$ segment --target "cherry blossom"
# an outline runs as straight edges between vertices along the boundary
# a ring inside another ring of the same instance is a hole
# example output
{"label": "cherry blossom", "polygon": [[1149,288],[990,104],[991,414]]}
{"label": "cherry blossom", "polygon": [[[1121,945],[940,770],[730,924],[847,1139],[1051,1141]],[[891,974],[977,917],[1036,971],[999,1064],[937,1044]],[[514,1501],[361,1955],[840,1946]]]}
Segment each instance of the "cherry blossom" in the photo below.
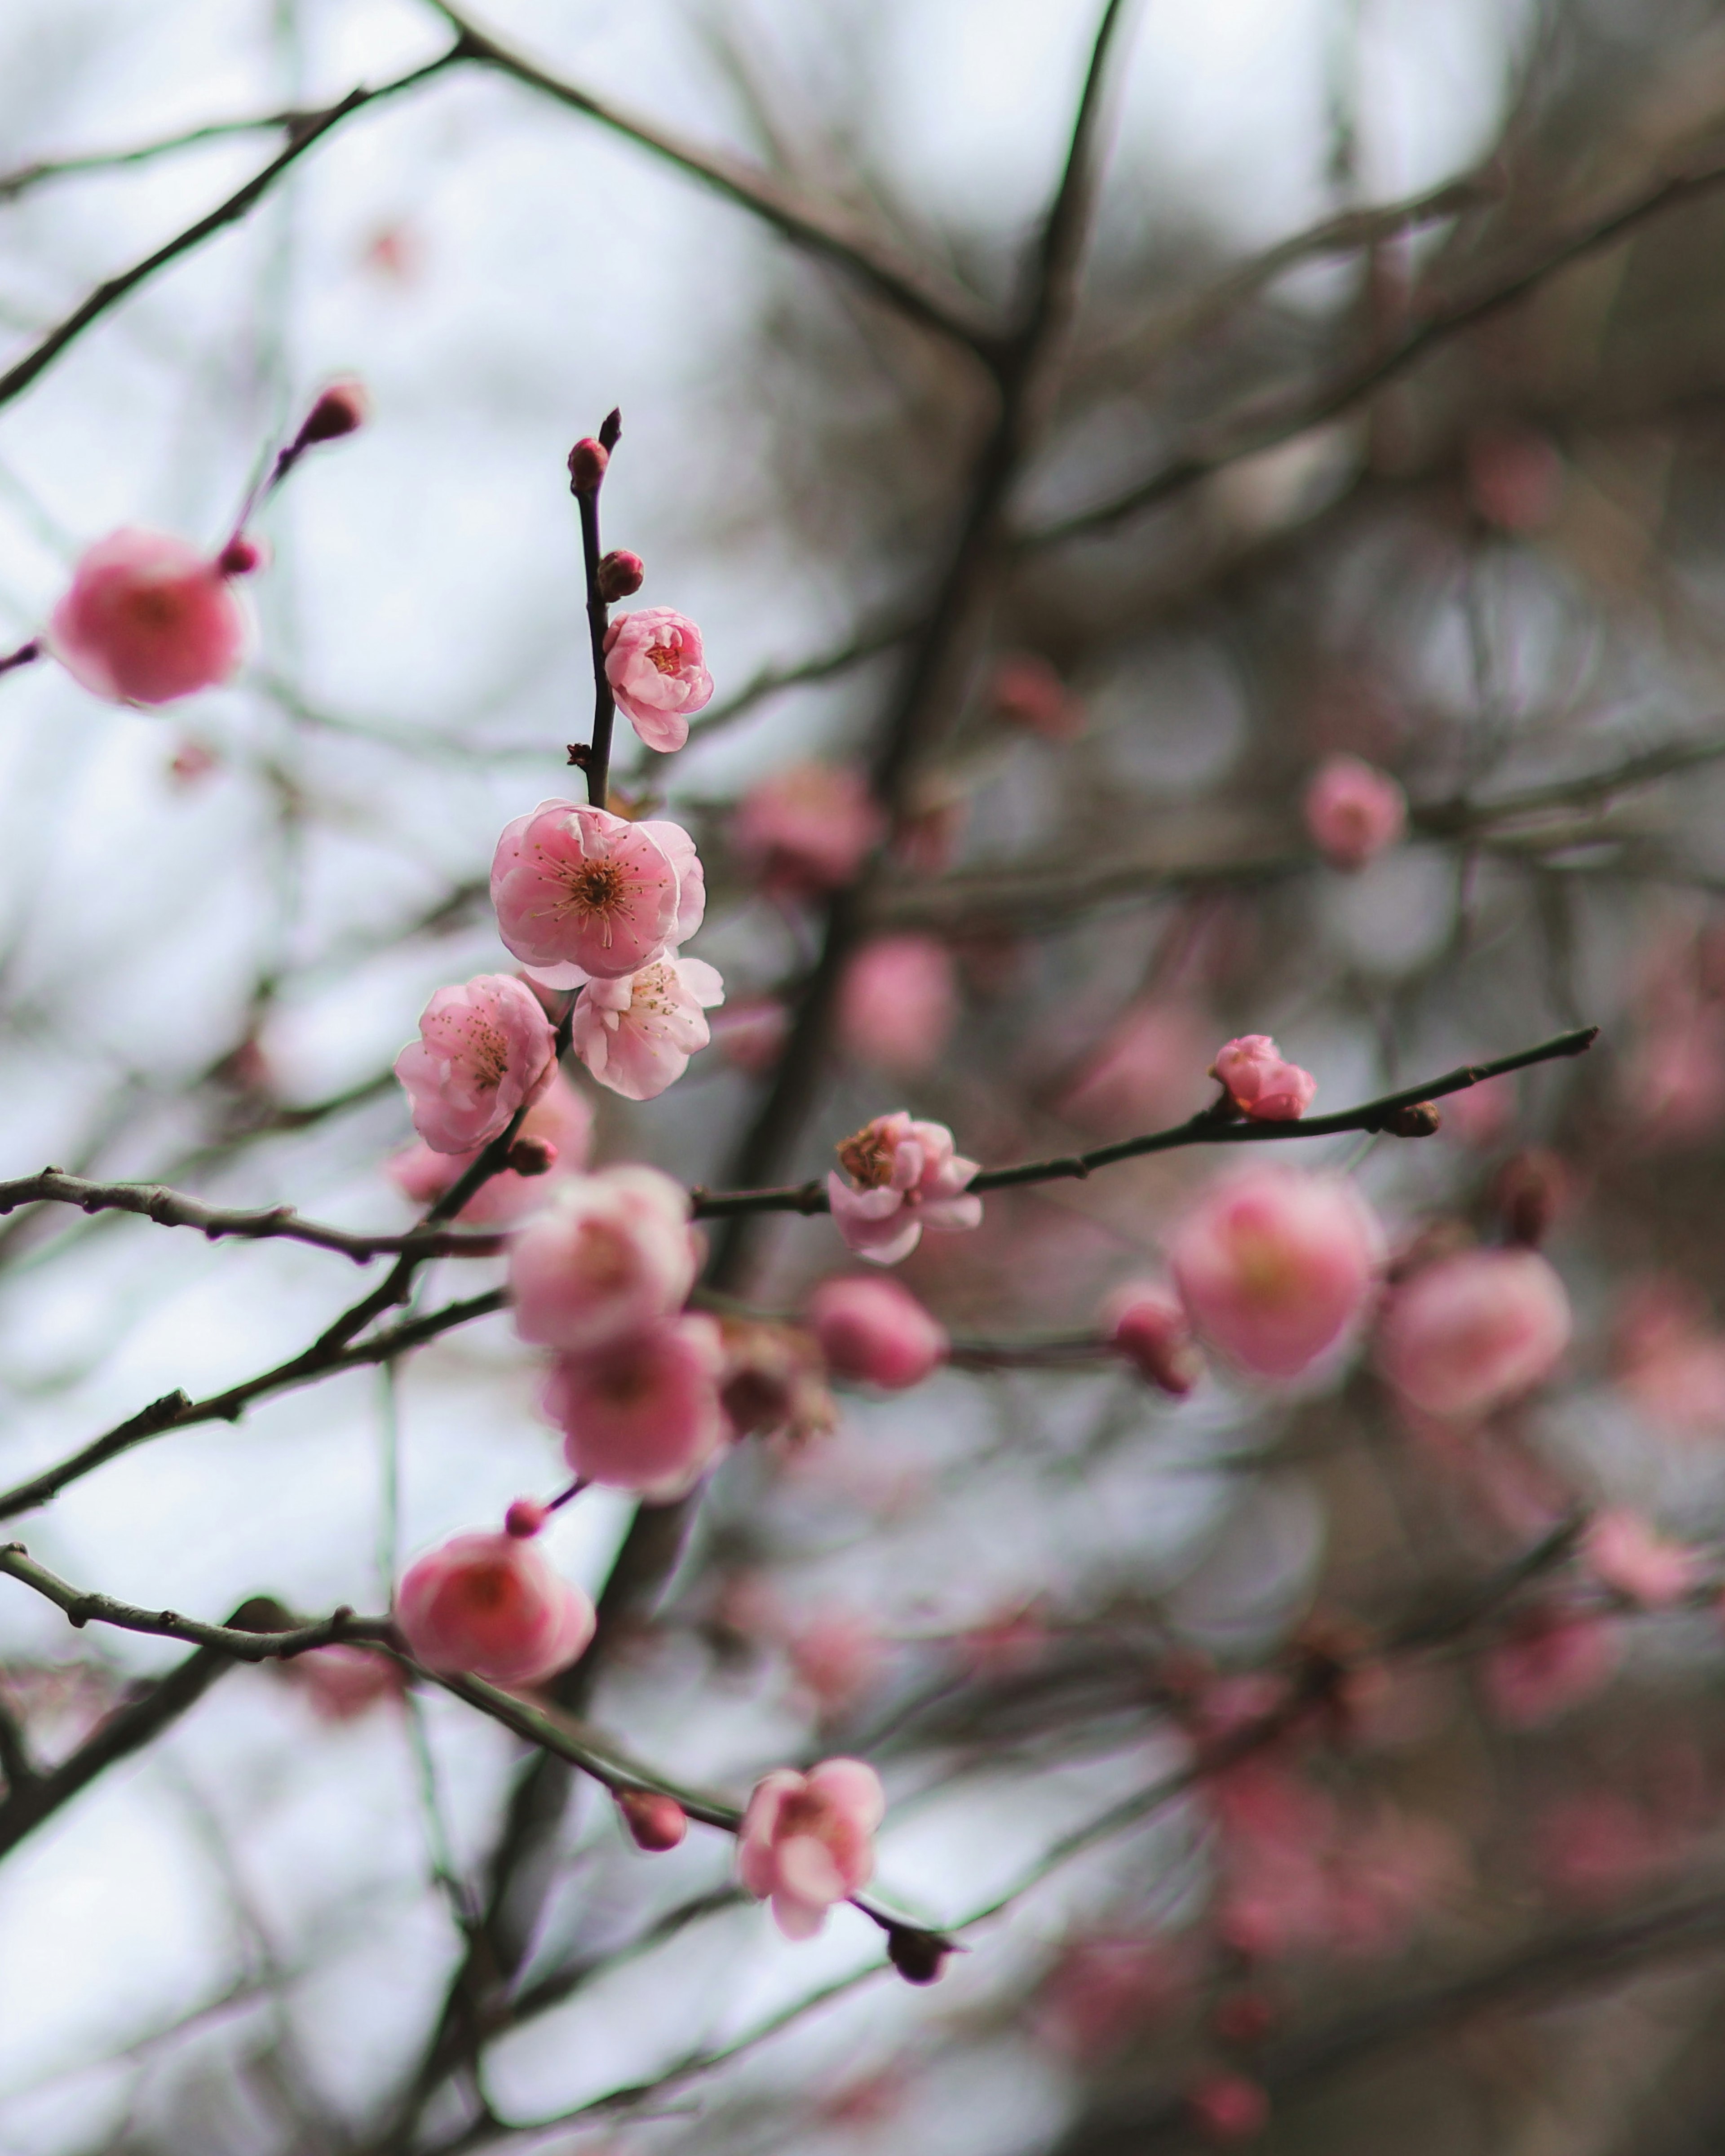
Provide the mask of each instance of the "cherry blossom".
{"label": "cherry blossom", "polygon": [[1191,1392],[1202,1373],[1202,1365],[1185,1311],[1172,1293],[1158,1282],[1132,1281],[1116,1290],[1103,1306],[1103,1328],[1111,1345],[1149,1382],[1177,1398]]}
{"label": "cherry blossom", "polygon": [[638,1492],[656,1502],[683,1496],[701,1477],[729,1436],[719,1394],[725,1359],[719,1326],[708,1317],[686,1314],[584,1353],[563,1355],[554,1365],[543,1394],[546,1414],[563,1432],[565,1457],[572,1471],[588,1481]]}
{"label": "cherry blossom", "polygon": [[937,1064],[950,1039],[959,1013],[956,971],[950,951],[932,937],[908,934],[880,937],[864,946],[851,960],[840,983],[837,1023],[839,1039],[848,1055],[874,1068],[903,1076],[915,1076]]}
{"label": "cherry blossom", "polygon": [[1170,1257],[1176,1285],[1195,1329],[1242,1368],[1259,1375],[1284,1379],[1296,1376],[1336,1342],[1362,1315],[1374,1287],[1382,1257],[1382,1235],[1375,1218],[1351,1182],[1342,1178],[1271,1163],[1248,1168],[1211,1188],[1184,1217],[1171,1241]]}
{"label": "cherry blossom", "polygon": [[1547,1260],[1528,1249],[1465,1250],[1425,1266],[1392,1294],[1384,1315],[1377,1342],[1377,1360],[1389,1382],[1417,1408],[1428,1414],[1449,1418],[1476,1418],[1531,1390],[1548,1377],[1568,1345],[1572,1326],[1568,1301],[1561,1281]]}
{"label": "cherry blossom", "polygon": [[884,1794],[875,1770],[856,1759],[840,1758],[823,1762],[805,1774],[791,1768],[775,1769],[757,1784],[747,1807],[737,1844],[737,1872],[743,1888],[757,1899],[770,1899],[773,1917],[783,1935],[796,1941],[813,1937],[822,1929],[829,1907],[860,1891],[874,1873],[873,1835],[886,1811]]}
{"label": "cherry blossom", "polygon": [[[634,823],[601,809],[553,798],[506,827],[499,841],[491,873],[491,896],[503,942],[532,969],[575,967],[583,978],[614,979],[634,973],[685,940],[699,925],[705,893],[692,840],[678,825],[663,823]],[[553,976],[549,985],[570,984]]]}
{"label": "cherry blossom", "polygon": [[572,1045],[576,1055],[599,1083],[631,1101],[654,1099],[684,1074],[691,1055],[707,1046],[711,1031],[703,1011],[723,1003],[723,981],[715,968],[701,961],[667,956],[629,977],[589,983],[576,1004],[572,1023]]}
{"label": "cherry blossom", "polygon": [[[458,1219],[468,1225],[506,1225],[547,1203],[557,1177],[578,1173],[586,1167],[592,1140],[593,1110],[560,1071],[555,1070],[528,1108],[519,1132],[520,1140],[548,1147],[552,1158],[547,1173],[531,1177],[508,1168],[488,1178],[462,1209]],[[440,1198],[479,1157],[482,1146],[457,1154],[439,1152],[422,1142],[393,1156],[386,1166],[391,1179],[413,1203],[424,1208]]]}
{"label": "cherry blossom", "polygon": [[1486,1695],[1500,1720],[1510,1727],[1531,1727],[1553,1719],[1598,1690],[1611,1675],[1620,1655],[1617,1628],[1603,1618],[1583,1611],[1558,1608],[1536,1608],[1521,1614],[1503,1639],[1485,1656],[1481,1672]]}
{"label": "cherry blossom", "polygon": [[1252,1119],[1274,1122],[1298,1120],[1310,1106],[1317,1089],[1314,1076],[1282,1057],[1271,1037],[1262,1035],[1246,1035],[1229,1041],[1218,1054],[1209,1074],[1224,1087],[1235,1106]]}
{"label": "cherry blossom", "polygon": [[225,568],[177,536],[126,527],[111,533],[87,549],[76,565],[71,585],[51,615],[46,643],[80,685],[110,701],[157,706],[228,680],[241,662],[248,639],[248,620]]}
{"label": "cherry blossom", "polygon": [[664,753],[677,750],[687,742],[689,716],[706,706],[713,693],[713,681],[704,663],[701,635],[694,623],[667,608],[653,608],[616,616],[604,636],[605,672],[617,704],[647,747]]}
{"label": "cherry blossom", "polygon": [[698,1246],[688,1224],[691,1201],[682,1188],[655,1168],[629,1163],[559,1181],[546,1208],[527,1222],[511,1248],[510,1279],[516,1328],[523,1340],[572,1353],[584,1353],[652,1329],[679,1311],[695,1279]]}
{"label": "cherry blossom", "polygon": [[1206,2138],[1218,2144],[1253,2140],[1262,2133],[1270,2119],[1270,2101],[1261,2085],[1238,2073],[1217,2070],[1202,2076],[1187,2090],[1186,2104],[1195,2126]]}
{"label": "cherry blossom", "polygon": [[1004,654],[996,664],[988,693],[996,715],[1004,722],[1033,733],[1058,745],[1076,740],[1084,731],[1087,716],[1083,701],[1069,688],[1055,668],[1040,654],[1021,651]]}
{"label": "cherry blossom", "polygon": [[396,1619],[413,1658],[434,1671],[467,1673],[506,1687],[538,1683],[578,1659],[591,1640],[596,1622],[593,1604],[581,1590],[557,1575],[538,1545],[504,1532],[469,1532],[456,1536],[411,1565],[400,1583],[396,1601]]}
{"label": "cherry blossom", "polygon": [[890,1390],[904,1389],[919,1383],[945,1360],[949,1347],[948,1335],[911,1293],[895,1281],[883,1276],[848,1276],[827,1279],[814,1290],[809,1306],[811,1323],[829,1368],[837,1375]]}
{"label": "cherry blossom", "polygon": [[275,1664],[283,1678],[303,1691],[314,1715],[322,1722],[338,1723],[355,1720],[385,1700],[400,1700],[405,1680],[399,1665],[387,1656],[358,1645],[336,1642]]}
{"label": "cherry blossom", "polygon": [[662,1853],[679,1846],[686,1835],[689,1817],[680,1803],[668,1794],[645,1789],[626,1789],[617,1793],[618,1809],[629,1835],[638,1847],[648,1853]]}
{"label": "cherry blossom", "polygon": [[1152,1129],[1191,1114],[1204,1102],[1204,1079],[1214,1031],[1202,1015],[1181,1002],[1160,1002],[1141,1005],[1127,1014],[1086,1063],[1058,1102],[1059,1113],[1079,1127],[1106,1137]]}
{"label": "cherry blossom", "polygon": [[435,992],[420,1019],[420,1038],[400,1052],[394,1070],[409,1095],[415,1129],[432,1150],[448,1154],[475,1152],[502,1133],[519,1109],[536,1098],[550,1082],[555,1062],[553,1031],[533,990],[513,976],[491,974]]}
{"label": "cherry blossom", "polygon": [[1346,872],[1356,872],[1401,839],[1406,828],[1407,803],[1403,789],[1393,778],[1358,757],[1345,754],[1331,757],[1314,773],[1302,801],[1306,826],[1316,848],[1330,865]]}
{"label": "cherry blossom", "polygon": [[848,1247],[877,1264],[895,1264],[915,1250],[925,1226],[942,1231],[973,1229],[982,1220],[981,1199],[966,1194],[966,1186],[978,1172],[978,1164],[956,1154],[952,1132],[942,1124],[914,1120],[903,1110],[875,1118],[838,1147],[839,1158],[850,1179],[829,1173],[827,1187],[834,1219]]}
{"label": "cherry blossom", "polygon": [[1581,1555],[1599,1581],[1646,1608],[1666,1607],[1682,1600],[1697,1582],[1700,1569],[1695,1551],[1661,1537],[1642,1515],[1626,1507],[1609,1507],[1594,1517],[1583,1537]]}
{"label": "cherry blossom", "polygon": [[809,762],[780,769],[752,788],[737,808],[732,829],[736,851],[769,892],[782,897],[807,897],[852,882],[865,858],[885,834],[886,821],[861,770],[856,767]]}

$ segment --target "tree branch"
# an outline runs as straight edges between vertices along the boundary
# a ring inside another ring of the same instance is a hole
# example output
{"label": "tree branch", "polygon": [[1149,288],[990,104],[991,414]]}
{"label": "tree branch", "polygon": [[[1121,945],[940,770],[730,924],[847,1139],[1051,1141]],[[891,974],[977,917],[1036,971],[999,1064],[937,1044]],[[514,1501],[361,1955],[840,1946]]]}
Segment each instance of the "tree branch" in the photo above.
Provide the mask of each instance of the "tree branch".
{"label": "tree branch", "polygon": [[0,202],[11,201],[39,184],[61,177],[127,167],[211,141],[249,133],[286,131],[292,136],[318,119],[319,112],[303,109],[288,109],[269,114],[206,123],[177,134],[123,149],[73,154],[63,157],[38,160],[0,174]]}

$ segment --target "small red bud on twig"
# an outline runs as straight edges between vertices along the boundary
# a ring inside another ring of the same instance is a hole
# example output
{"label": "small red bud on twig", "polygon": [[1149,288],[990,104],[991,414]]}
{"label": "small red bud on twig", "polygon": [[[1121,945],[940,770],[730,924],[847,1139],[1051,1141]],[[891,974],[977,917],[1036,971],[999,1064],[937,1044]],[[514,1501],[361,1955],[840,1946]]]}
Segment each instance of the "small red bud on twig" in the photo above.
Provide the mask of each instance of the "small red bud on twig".
{"label": "small red bud on twig", "polygon": [[598,437],[600,445],[608,454],[616,447],[623,430],[620,408],[613,408],[602,423]]}
{"label": "small red bud on twig", "polygon": [[1511,1242],[1536,1248],[1543,1240],[1557,1216],[1564,1209],[1571,1189],[1571,1178],[1561,1159],[1545,1149],[1532,1148],[1518,1152],[1506,1162],[1495,1179],[1492,1197]]}
{"label": "small red bud on twig", "polygon": [[507,1158],[507,1167],[519,1176],[533,1177],[547,1173],[555,1166],[558,1157],[557,1145],[546,1138],[531,1136],[517,1137],[511,1145]]}
{"label": "small red bud on twig", "polygon": [[608,452],[599,442],[589,438],[583,438],[570,451],[567,460],[572,492],[577,495],[596,493],[603,482],[608,463]]}
{"label": "small red bud on twig", "polygon": [[1404,1106],[1392,1111],[1385,1119],[1384,1127],[1389,1134],[1405,1138],[1422,1137],[1435,1134],[1441,1127],[1441,1114],[1436,1105],[1430,1101]]}
{"label": "small red bud on twig", "polygon": [[358,429],[370,415],[370,399],[363,386],[357,380],[346,379],[329,385],[319,396],[299,432],[298,447],[341,438]]}
{"label": "small red bud on twig", "polygon": [[639,556],[623,549],[608,552],[598,563],[596,579],[599,594],[609,604],[639,592],[644,579],[644,566]]}
{"label": "small red bud on twig", "polygon": [[224,577],[239,577],[252,574],[263,565],[265,557],[264,549],[260,542],[247,536],[236,534],[224,547],[217,559],[217,567]]}
{"label": "small red bud on twig", "polygon": [[687,1833],[688,1816],[676,1799],[665,1794],[640,1789],[627,1789],[617,1792],[616,1801],[625,1826],[638,1846],[649,1853],[664,1853],[679,1845]]}
{"label": "small red bud on twig", "polygon": [[513,1537],[528,1539],[536,1535],[543,1527],[548,1516],[548,1507],[531,1498],[520,1498],[511,1502],[506,1511],[504,1522],[506,1532]]}
{"label": "small red bud on twig", "polygon": [[907,1982],[918,1985],[928,1985],[938,1980],[947,1958],[955,1950],[951,1943],[938,1934],[907,1926],[894,1924],[887,1933],[887,1953],[893,1966]]}

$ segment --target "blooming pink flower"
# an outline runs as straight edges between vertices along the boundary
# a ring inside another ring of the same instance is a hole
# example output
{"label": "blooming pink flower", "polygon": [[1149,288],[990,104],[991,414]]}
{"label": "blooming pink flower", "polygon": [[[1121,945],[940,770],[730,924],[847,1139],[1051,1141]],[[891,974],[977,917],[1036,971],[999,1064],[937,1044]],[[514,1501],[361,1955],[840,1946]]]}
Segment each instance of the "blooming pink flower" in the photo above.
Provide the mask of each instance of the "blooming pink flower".
{"label": "blooming pink flower", "polygon": [[510,1278],[517,1332],[526,1341],[575,1353],[585,1353],[656,1327],[680,1309],[694,1281],[698,1250],[689,1224],[688,1194],[668,1177],[649,1167],[629,1164],[559,1181],[547,1207],[521,1229],[511,1250]]}
{"label": "blooming pink flower", "polygon": [[714,684],[704,662],[701,632],[691,620],[669,608],[654,608],[618,615],[608,626],[603,642],[606,675],[617,704],[648,747],[665,753],[681,748],[688,737],[688,715],[700,711],[711,701]]}
{"label": "blooming pink flower", "polygon": [[1309,783],[1302,802],[1307,829],[1318,851],[1332,866],[1348,872],[1357,871],[1404,836],[1408,808],[1404,790],[1393,778],[1358,757],[1344,754],[1332,757],[1321,765]]}
{"label": "blooming pink flower", "polygon": [[[560,1071],[555,1071],[526,1111],[519,1135],[521,1139],[546,1144],[553,1154],[552,1168],[546,1176],[526,1176],[509,1169],[490,1178],[464,1207],[458,1219],[466,1225],[508,1224],[548,1201],[554,1178],[578,1173],[585,1168],[591,1144],[593,1111]],[[423,1208],[439,1199],[478,1158],[482,1147],[457,1155],[438,1152],[422,1142],[393,1156],[387,1164],[388,1174],[407,1198]]]}
{"label": "blooming pink flower", "polygon": [[53,612],[46,641],[55,656],[85,688],[111,701],[158,705],[228,680],[240,663],[247,639],[246,616],[221,567],[177,537],[128,527],[111,533],[87,549],[76,565],[71,586]]}
{"label": "blooming pink flower", "polygon": [[1696,1583],[1699,1570],[1696,1552],[1659,1535],[1641,1515],[1626,1507],[1612,1507],[1596,1515],[1587,1529],[1581,1548],[1584,1560],[1599,1581],[1647,1608],[1666,1607],[1681,1600]]}
{"label": "blooming pink flower", "polygon": [[536,1544],[502,1532],[469,1532],[457,1536],[411,1565],[400,1583],[396,1600],[396,1620],[414,1658],[432,1670],[471,1674],[506,1687],[540,1682],[576,1660],[590,1641],[596,1622],[593,1604],[581,1590],[557,1576]]}
{"label": "blooming pink flower", "polygon": [[727,1439],[727,1427],[719,1397],[724,1358],[720,1327],[710,1317],[684,1314],[652,1328],[580,1354],[565,1354],[554,1365],[543,1394],[546,1414],[563,1430],[565,1458],[574,1474],[607,1486],[635,1491],[656,1502],[668,1502],[691,1489]]}
{"label": "blooming pink flower", "polygon": [[396,1060],[395,1071],[410,1096],[414,1127],[428,1146],[443,1153],[472,1152],[501,1134],[520,1107],[533,1100],[549,1084],[554,1065],[554,1034],[532,989],[514,976],[490,974],[435,993],[420,1019],[421,1038],[404,1049]]}
{"label": "blooming pink flower", "polygon": [[833,1277],[818,1284],[809,1300],[810,1321],[829,1366],[835,1374],[890,1390],[904,1389],[919,1383],[945,1360],[949,1347],[948,1335],[912,1295],[896,1281],[882,1276]]}
{"label": "blooming pink flower", "polygon": [[932,937],[911,934],[881,937],[865,945],[850,963],[839,987],[837,1030],[846,1055],[873,1068],[908,1077],[932,1070],[943,1054],[958,1016],[956,971],[950,951]]}
{"label": "blooming pink flower", "polygon": [[1178,1226],[1169,1249],[1175,1282],[1194,1327],[1240,1366],[1259,1375],[1285,1378],[1297,1375],[1336,1342],[1361,1314],[1373,1288],[1381,1260],[1382,1236],[1375,1218],[1351,1182],[1335,1176],[1267,1163],[1246,1168],[1206,1192]]}
{"label": "blooming pink flower", "polygon": [[1282,1058],[1271,1037],[1250,1034],[1229,1041],[1217,1055],[1209,1072],[1226,1090],[1236,1107],[1255,1120],[1279,1122],[1300,1119],[1317,1091],[1317,1081],[1307,1071]]}
{"label": "blooming pink flower", "polygon": [[1106,1137],[1154,1128],[1189,1115],[1204,1102],[1203,1081],[1214,1034],[1203,1017],[1182,1004],[1165,1003],[1143,1005],[1127,1015],[1086,1065],[1058,1103],[1059,1113],[1081,1127]]}
{"label": "blooming pink flower", "polygon": [[1561,1281],[1545,1258],[1526,1248],[1466,1250],[1428,1265],[1397,1289],[1389,1300],[1379,1329],[1376,1358],[1389,1383],[1425,1413],[1453,1418],[1476,1418],[1533,1389],[1549,1375],[1568,1342],[1571,1327],[1569,1304]]}
{"label": "blooming pink flower", "polygon": [[849,1248],[879,1264],[896,1264],[916,1248],[925,1226],[941,1230],[973,1229],[982,1220],[981,1199],[965,1194],[965,1187],[978,1172],[978,1164],[955,1154],[951,1131],[942,1124],[913,1120],[903,1110],[875,1118],[838,1147],[839,1158],[852,1181],[829,1173],[827,1186],[834,1220]]}
{"label": "blooming pink flower", "polygon": [[1144,1378],[1176,1398],[1192,1391],[1202,1373],[1202,1363],[1195,1347],[1188,1316],[1172,1294],[1156,1282],[1133,1281],[1116,1290],[1103,1307],[1103,1327],[1108,1340]]}
{"label": "blooming pink flower", "polygon": [[822,1762],[805,1775],[788,1768],[772,1771],[757,1784],[747,1808],[737,1845],[737,1871],[742,1887],[757,1899],[771,1899],[773,1917],[786,1938],[803,1940],[821,1930],[829,1906],[860,1891],[873,1875],[873,1835],[885,1813],[884,1792],[874,1770],[860,1761],[841,1758]]}
{"label": "blooming pink flower", "polygon": [[1076,739],[1084,731],[1087,714],[1083,701],[1068,687],[1052,665],[1038,654],[1015,652],[1004,654],[997,663],[988,691],[997,716],[1005,723],[1023,728],[1061,745]]}
{"label": "blooming pink flower", "polygon": [[491,895],[503,942],[532,968],[577,968],[583,978],[612,979],[635,973],[681,942],[698,926],[705,896],[691,839],[674,824],[632,823],[606,810],[551,799],[507,826],[500,839],[491,872]]}
{"label": "blooming pink flower", "polygon": [[853,881],[865,857],[885,834],[886,820],[860,767],[810,762],[784,767],[757,783],[743,798],[732,821],[732,839],[738,854],[770,893],[803,898]]}
{"label": "blooming pink flower", "polygon": [[1538,1607],[1523,1613],[1508,1633],[1485,1657],[1481,1669],[1486,1695],[1500,1719],[1508,1726],[1522,1728],[1548,1722],[1596,1691],[1609,1676],[1618,1659],[1619,1641],[1615,1627],[1602,1618],[1579,1611]]}
{"label": "blooming pink flower", "polygon": [[598,1082],[629,1100],[654,1099],[685,1073],[691,1055],[707,1046],[711,1033],[703,1010],[723,1003],[723,983],[716,969],[704,962],[667,956],[631,976],[590,983],[581,993],[572,1022],[572,1044],[575,1053]]}

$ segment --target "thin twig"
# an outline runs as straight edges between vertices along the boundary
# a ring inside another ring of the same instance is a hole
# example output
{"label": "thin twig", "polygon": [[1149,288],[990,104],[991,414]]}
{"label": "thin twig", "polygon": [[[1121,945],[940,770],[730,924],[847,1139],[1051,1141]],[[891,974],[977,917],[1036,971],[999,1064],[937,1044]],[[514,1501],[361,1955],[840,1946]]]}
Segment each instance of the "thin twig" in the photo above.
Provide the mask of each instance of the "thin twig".
{"label": "thin twig", "polygon": [[40,184],[63,177],[128,167],[212,141],[250,133],[286,131],[291,136],[317,119],[318,113],[303,109],[288,109],[269,114],[206,123],[176,134],[122,149],[70,154],[63,157],[39,159],[0,174],[0,201],[10,201]]}

